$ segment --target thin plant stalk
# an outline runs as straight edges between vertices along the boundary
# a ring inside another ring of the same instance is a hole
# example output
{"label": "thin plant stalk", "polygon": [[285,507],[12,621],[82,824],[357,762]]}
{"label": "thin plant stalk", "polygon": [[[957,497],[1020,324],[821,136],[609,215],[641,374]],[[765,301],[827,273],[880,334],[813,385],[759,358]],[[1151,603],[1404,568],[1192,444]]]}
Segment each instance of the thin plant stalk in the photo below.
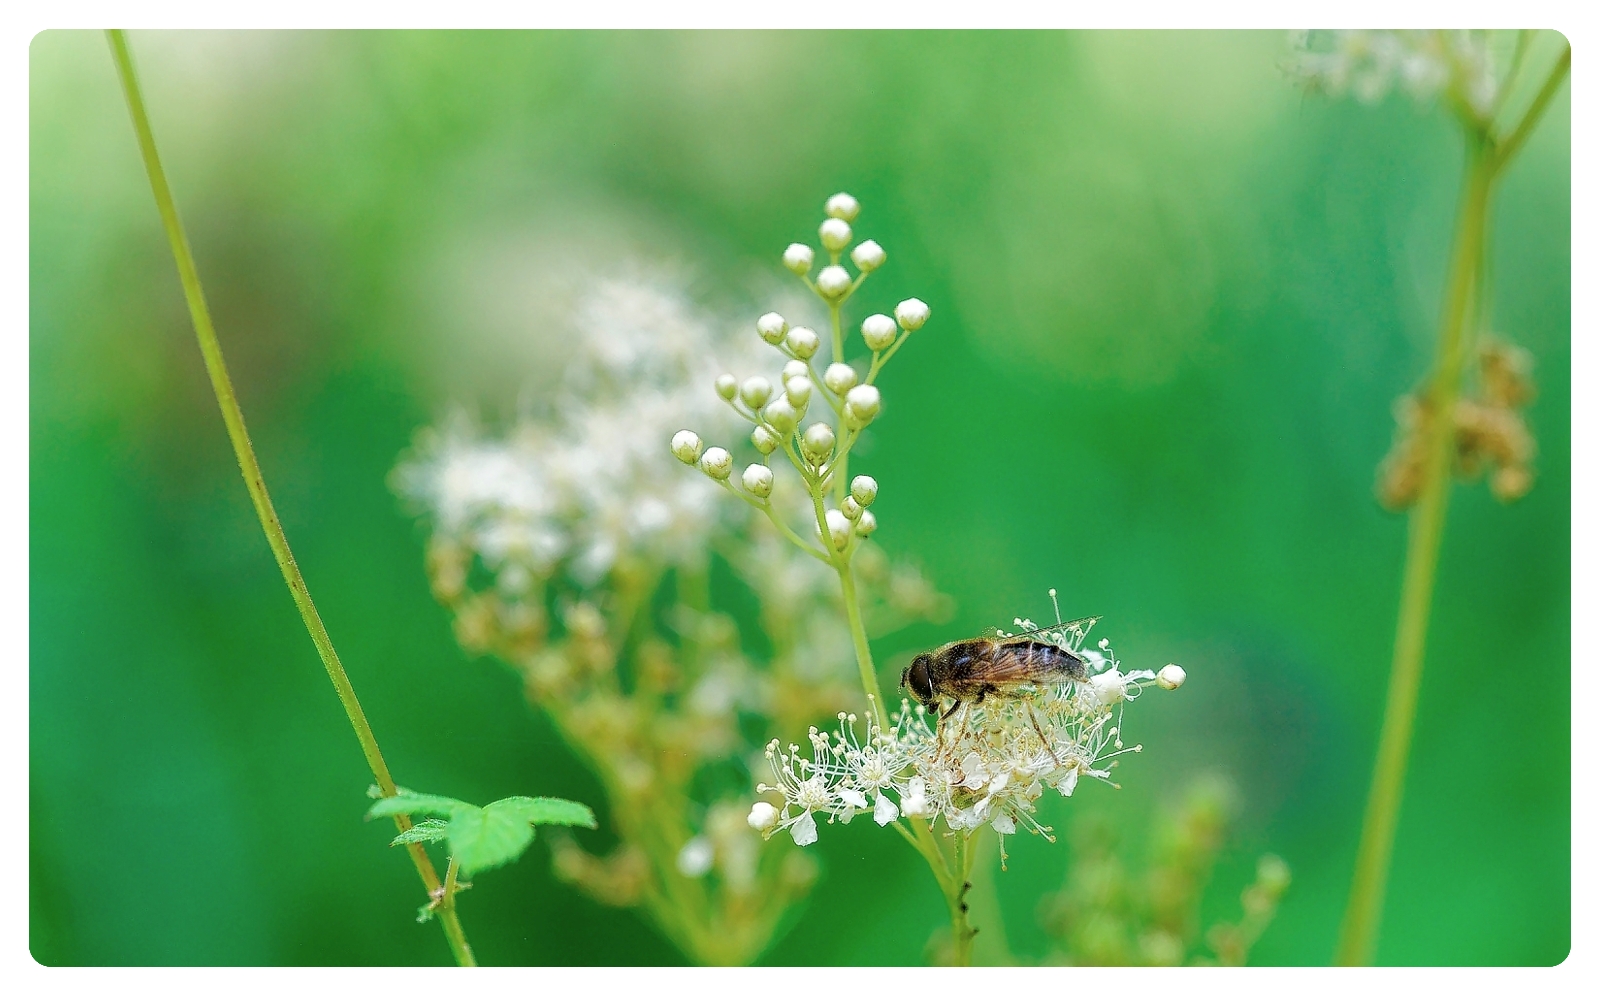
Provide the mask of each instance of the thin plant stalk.
{"label": "thin plant stalk", "polygon": [[[397,796],[397,789],[374,735],[313,602],[275,512],[247,432],[206,303],[195,263],[159,157],[124,31],[112,28],[107,35],[159,213],[170,243],[201,352],[249,495],[287,586],[339,698],[383,797]],[[450,865],[451,882],[443,887],[433,865],[420,843],[406,846],[430,898],[440,898],[438,917],[457,962],[464,967],[476,964],[453,904],[455,862]],[[401,832],[411,828],[410,818],[399,814],[394,821]]]}
{"label": "thin plant stalk", "polygon": [[1335,954],[1336,965],[1367,965],[1373,961],[1410,749],[1437,568],[1452,481],[1454,437],[1453,414],[1473,333],[1485,319],[1489,213],[1494,183],[1520,148],[1568,75],[1572,50],[1566,46],[1516,125],[1501,138],[1492,134],[1490,122],[1469,123],[1467,166],[1426,409],[1431,414],[1422,479],[1410,519],[1395,642],[1385,712],[1348,901]]}

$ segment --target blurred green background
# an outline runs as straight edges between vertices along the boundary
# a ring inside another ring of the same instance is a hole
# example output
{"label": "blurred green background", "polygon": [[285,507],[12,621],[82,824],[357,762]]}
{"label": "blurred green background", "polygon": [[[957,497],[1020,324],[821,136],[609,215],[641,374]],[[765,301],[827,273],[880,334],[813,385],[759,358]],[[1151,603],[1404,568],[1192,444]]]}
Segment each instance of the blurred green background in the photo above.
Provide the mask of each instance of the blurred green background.
{"label": "blurred green background", "polygon": [[[1242,812],[1205,909],[1229,917],[1261,851],[1284,855],[1296,881],[1252,961],[1317,965],[1332,957],[1384,698],[1405,528],[1372,499],[1374,468],[1391,443],[1391,401],[1419,380],[1429,359],[1462,157],[1454,121],[1395,97],[1376,107],[1303,96],[1280,77],[1281,33],[134,33],[130,36],[156,130],[261,460],[290,539],[395,773],[404,784],[481,802],[518,792],[604,800],[504,668],[462,654],[422,574],[422,537],[384,481],[414,432],[460,401],[493,416],[540,387],[541,273],[635,258],[691,264],[698,299],[754,320],[788,241],[813,239],[826,195],[848,189],[865,205],[857,230],[887,247],[890,262],[851,315],[922,296],[935,316],[887,376],[889,412],[857,464],[883,481],[881,545],[918,562],[957,603],[955,619],[882,642],[883,657],[1049,609],[1045,588],[1062,589],[1065,613],[1098,613],[1131,666],[1183,662],[1192,678],[1181,694],[1151,696],[1129,718],[1146,751],[1121,769],[1122,792],[1095,785],[1043,812],[1060,830],[1088,810],[1117,818],[1136,850],[1151,817],[1203,772],[1223,772],[1239,787]],[[421,890],[386,827],[361,821],[369,774],[260,534],[212,399],[102,35],[47,31],[30,48],[30,946],[45,964],[447,963],[439,928],[411,923]],[[1495,327],[1537,357],[1537,486],[1504,508],[1479,483],[1454,495],[1379,957],[1386,964],[1555,964],[1570,942],[1569,517],[1569,110],[1566,86],[1500,189],[1494,220]],[[944,917],[935,885],[913,852],[863,820],[822,834],[823,880],[766,963],[917,964]],[[486,877],[462,903],[474,946],[485,963],[675,963],[681,957],[632,913],[602,907],[554,881],[541,841],[516,866]],[[1045,952],[1034,905],[1066,873],[1071,848],[1023,836],[997,881],[1008,941],[1026,959]]]}

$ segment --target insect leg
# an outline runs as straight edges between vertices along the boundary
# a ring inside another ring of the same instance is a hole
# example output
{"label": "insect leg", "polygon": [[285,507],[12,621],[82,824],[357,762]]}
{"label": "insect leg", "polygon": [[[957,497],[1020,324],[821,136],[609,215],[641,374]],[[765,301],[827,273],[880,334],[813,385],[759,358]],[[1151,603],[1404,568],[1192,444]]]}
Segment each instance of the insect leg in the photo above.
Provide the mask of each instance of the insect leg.
{"label": "insect leg", "polygon": [[1056,756],[1053,746],[1045,734],[1041,726],[1029,700],[1024,698],[1024,704],[1033,726],[1045,747],[1055,762],[1059,765],[1063,764],[1060,758]]}

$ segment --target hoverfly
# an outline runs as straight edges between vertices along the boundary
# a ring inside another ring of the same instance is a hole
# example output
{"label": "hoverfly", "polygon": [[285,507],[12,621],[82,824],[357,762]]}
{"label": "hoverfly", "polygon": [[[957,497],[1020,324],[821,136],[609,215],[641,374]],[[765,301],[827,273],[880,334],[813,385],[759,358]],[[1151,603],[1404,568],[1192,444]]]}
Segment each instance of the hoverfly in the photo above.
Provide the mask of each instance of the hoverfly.
{"label": "hoverfly", "polygon": [[[917,656],[902,672],[901,684],[923,707],[937,714],[940,725],[965,704],[981,704],[987,697],[1020,698],[1040,687],[1069,681],[1084,682],[1091,677],[1087,658],[1063,643],[1076,647],[1099,617],[1089,617],[1014,634],[1002,633],[957,641]],[[1028,706],[1031,720],[1049,750],[1051,744]],[[1045,636],[1065,634],[1078,638],[1060,643]],[[938,705],[942,699],[952,700],[950,707],[939,713]]]}

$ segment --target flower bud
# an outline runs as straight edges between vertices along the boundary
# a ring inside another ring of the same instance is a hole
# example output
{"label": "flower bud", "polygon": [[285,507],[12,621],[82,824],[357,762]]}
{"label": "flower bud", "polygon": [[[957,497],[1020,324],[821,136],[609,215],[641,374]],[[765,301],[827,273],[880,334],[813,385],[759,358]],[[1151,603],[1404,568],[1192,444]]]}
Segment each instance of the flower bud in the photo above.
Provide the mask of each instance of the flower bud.
{"label": "flower bud", "polygon": [[895,309],[895,317],[900,326],[907,331],[915,331],[925,324],[930,314],[929,306],[919,299],[911,298],[900,302]]}
{"label": "flower bud", "polygon": [[756,425],[751,435],[751,441],[754,447],[765,456],[775,451],[781,442],[780,436],[770,427],[766,425]]}
{"label": "flower bud", "polygon": [[714,383],[717,394],[725,400],[732,400],[738,393],[738,381],[732,374],[724,373],[717,377]]}
{"label": "flower bud", "polygon": [[851,287],[851,279],[848,272],[842,266],[832,265],[823,269],[819,274],[816,280],[818,290],[826,299],[833,300],[843,297]]}
{"label": "flower bud", "polygon": [[825,213],[829,218],[838,219],[848,222],[854,221],[860,211],[860,205],[856,198],[843,191],[830,197],[825,204]]}
{"label": "flower bud", "polygon": [[791,328],[786,338],[786,343],[791,352],[804,361],[816,353],[820,345],[818,334],[809,328],[801,327]]}
{"label": "flower bud", "polygon": [[883,248],[874,240],[867,240],[856,246],[850,254],[852,260],[861,271],[865,273],[873,271],[882,266],[886,259],[886,254]]}
{"label": "flower bud", "polygon": [[687,465],[694,465],[701,455],[703,443],[696,433],[688,430],[683,430],[676,433],[671,439],[671,450],[675,457]]}
{"label": "flower bud", "polygon": [[840,509],[847,518],[853,521],[858,520],[864,511],[863,507],[855,501],[854,497],[847,496],[840,505]]}
{"label": "flower bud", "polygon": [[871,385],[858,385],[848,391],[845,401],[845,414],[863,427],[874,420],[881,408],[881,397],[877,388]]}
{"label": "flower bud", "polygon": [[776,430],[780,437],[786,436],[794,430],[798,421],[798,414],[795,408],[789,404],[786,398],[781,397],[769,403],[763,411],[763,416],[772,429]]}
{"label": "flower bud", "polygon": [[1170,663],[1162,668],[1157,674],[1156,679],[1157,685],[1166,690],[1173,690],[1179,688],[1186,679],[1187,675],[1184,669],[1179,665]]}
{"label": "flower bud", "polygon": [[758,801],[752,807],[747,817],[747,822],[753,829],[765,832],[776,826],[780,819],[779,811],[770,803],[763,801]]}
{"label": "flower bud", "polygon": [[843,395],[857,384],[858,377],[856,371],[848,364],[836,362],[829,365],[823,375],[823,383],[836,395]]}
{"label": "flower bud", "polygon": [[804,410],[808,403],[812,389],[812,384],[809,377],[791,377],[785,381],[785,395],[789,402],[799,411]]}
{"label": "flower bud", "polygon": [[795,360],[790,360],[785,365],[782,371],[782,380],[787,383],[790,379],[798,377],[810,377],[810,367],[805,361]]}
{"label": "flower bud", "polygon": [[801,438],[801,451],[812,460],[814,464],[822,464],[832,452],[836,441],[834,430],[825,422],[816,422],[807,428]]}
{"label": "flower bud", "polygon": [[794,243],[787,247],[783,255],[783,264],[786,268],[799,275],[803,276],[810,272],[814,256],[813,251],[809,246],[799,243]]}
{"label": "flower bud", "polygon": [[850,225],[844,220],[837,218],[829,218],[822,223],[819,230],[819,235],[823,247],[831,253],[840,251],[850,242],[852,233]]}
{"label": "flower bud", "polygon": [[775,312],[770,312],[761,316],[757,321],[757,330],[760,336],[765,342],[774,345],[782,341],[789,328],[786,320],[779,314]]}
{"label": "flower bud", "polygon": [[876,498],[878,490],[878,484],[873,477],[865,475],[858,475],[852,481],[850,487],[851,496],[864,508],[871,506]]}
{"label": "flower bud", "polygon": [[745,381],[741,387],[740,394],[743,401],[752,409],[758,409],[767,402],[772,395],[772,386],[766,378],[759,376],[752,376]]}
{"label": "flower bud", "polygon": [[855,532],[862,537],[869,537],[876,529],[876,517],[872,512],[864,510],[855,525]]}
{"label": "flower bud", "polygon": [[892,345],[899,333],[895,320],[884,314],[875,314],[867,317],[862,323],[861,330],[864,342],[871,350],[878,352]]}
{"label": "flower bud", "polygon": [[749,464],[742,474],[742,483],[747,491],[759,498],[767,498],[772,492],[774,481],[774,477],[770,468],[763,464]]}
{"label": "flower bud", "polygon": [[706,450],[700,460],[700,466],[704,473],[716,480],[722,481],[728,478],[732,469],[732,455],[725,449],[718,447],[713,447]]}
{"label": "flower bud", "polygon": [[847,545],[854,525],[838,509],[829,509],[825,515],[825,520],[828,526],[829,538],[836,550],[843,551]]}

